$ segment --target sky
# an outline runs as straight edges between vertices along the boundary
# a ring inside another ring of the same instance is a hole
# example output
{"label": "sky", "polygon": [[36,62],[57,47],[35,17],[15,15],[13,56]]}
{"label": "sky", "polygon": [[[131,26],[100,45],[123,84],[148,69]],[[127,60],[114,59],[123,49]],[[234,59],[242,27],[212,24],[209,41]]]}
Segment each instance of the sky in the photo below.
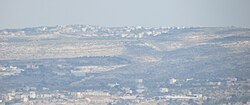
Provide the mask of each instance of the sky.
{"label": "sky", "polygon": [[224,27],[231,26],[242,27],[246,27],[250,28],[250,0],[0,0],[0,29],[13,28],[20,28],[42,26],[68,25],[71,24],[96,25],[111,27],[124,26],[134,26],[138,25],[147,27],[174,26],[204,27]]}

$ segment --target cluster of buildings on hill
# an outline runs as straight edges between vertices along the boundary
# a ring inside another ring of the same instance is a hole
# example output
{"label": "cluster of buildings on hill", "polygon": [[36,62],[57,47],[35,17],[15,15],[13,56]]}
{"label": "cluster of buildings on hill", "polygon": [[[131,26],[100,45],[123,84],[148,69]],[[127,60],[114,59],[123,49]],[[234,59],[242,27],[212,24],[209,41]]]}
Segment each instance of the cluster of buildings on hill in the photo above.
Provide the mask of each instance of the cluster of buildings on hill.
{"label": "cluster of buildings on hill", "polygon": [[75,35],[79,35],[85,37],[111,36],[115,37],[132,38],[142,38],[145,36],[156,36],[162,34],[167,33],[172,30],[177,30],[186,29],[190,29],[186,27],[166,27],[152,28],[148,28],[140,26],[136,26],[118,27],[104,27],[88,25],[66,25],[64,26],[46,27],[47,26],[41,27],[28,28],[12,30],[7,29],[3,30],[0,30],[0,35],[24,35],[43,34],[66,34],[70,35],[74,34]]}

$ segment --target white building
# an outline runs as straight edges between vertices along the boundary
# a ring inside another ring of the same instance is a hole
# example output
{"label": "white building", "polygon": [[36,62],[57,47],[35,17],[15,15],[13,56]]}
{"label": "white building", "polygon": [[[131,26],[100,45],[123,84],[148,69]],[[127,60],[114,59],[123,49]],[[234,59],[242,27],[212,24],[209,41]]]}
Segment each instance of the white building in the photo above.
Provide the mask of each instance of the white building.
{"label": "white building", "polygon": [[30,91],[29,96],[30,99],[35,99],[36,97],[36,92],[34,91]]}
{"label": "white building", "polygon": [[176,84],[177,80],[175,78],[171,78],[169,81],[169,84]]}
{"label": "white building", "polygon": [[166,93],[170,91],[169,90],[168,88],[160,88],[160,92],[162,93]]}

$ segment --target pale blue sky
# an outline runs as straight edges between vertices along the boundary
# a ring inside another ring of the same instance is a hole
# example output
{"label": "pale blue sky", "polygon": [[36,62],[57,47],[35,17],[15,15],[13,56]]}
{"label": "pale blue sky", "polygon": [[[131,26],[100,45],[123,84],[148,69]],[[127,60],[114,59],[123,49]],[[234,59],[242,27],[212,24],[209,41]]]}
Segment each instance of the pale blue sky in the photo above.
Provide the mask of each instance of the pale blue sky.
{"label": "pale blue sky", "polygon": [[0,0],[0,29],[9,28],[20,28],[38,26],[52,26],[57,25],[76,24],[108,26],[130,26],[139,25],[148,27],[169,26],[207,26],[211,27],[222,26],[227,26],[250,27],[250,0]]}

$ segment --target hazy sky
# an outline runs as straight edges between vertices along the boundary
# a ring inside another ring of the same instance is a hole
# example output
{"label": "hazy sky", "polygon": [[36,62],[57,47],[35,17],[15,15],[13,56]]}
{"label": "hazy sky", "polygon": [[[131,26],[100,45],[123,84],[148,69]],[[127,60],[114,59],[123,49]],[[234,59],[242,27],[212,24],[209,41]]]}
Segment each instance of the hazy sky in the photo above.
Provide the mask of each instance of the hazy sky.
{"label": "hazy sky", "polygon": [[38,26],[50,26],[57,25],[76,24],[110,26],[130,26],[139,25],[148,27],[167,26],[209,26],[213,27],[218,26],[227,26],[250,27],[250,0],[0,0],[0,29],[7,28],[18,28]]}

